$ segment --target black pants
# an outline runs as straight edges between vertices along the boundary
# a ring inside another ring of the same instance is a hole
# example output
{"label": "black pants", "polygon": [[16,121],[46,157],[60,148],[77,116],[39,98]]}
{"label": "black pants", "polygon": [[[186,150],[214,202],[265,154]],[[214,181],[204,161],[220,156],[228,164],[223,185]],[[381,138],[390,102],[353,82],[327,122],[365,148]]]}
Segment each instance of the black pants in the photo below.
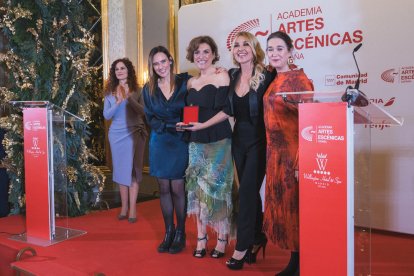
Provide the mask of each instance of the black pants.
{"label": "black pants", "polygon": [[251,245],[256,244],[262,240],[262,226],[263,220],[262,205],[260,195],[260,188],[264,178],[266,167],[266,140],[264,134],[264,130],[253,128],[250,123],[240,123],[235,126],[232,149],[234,159],[239,180],[239,211],[237,221],[237,237],[236,250],[241,251],[248,249]]}

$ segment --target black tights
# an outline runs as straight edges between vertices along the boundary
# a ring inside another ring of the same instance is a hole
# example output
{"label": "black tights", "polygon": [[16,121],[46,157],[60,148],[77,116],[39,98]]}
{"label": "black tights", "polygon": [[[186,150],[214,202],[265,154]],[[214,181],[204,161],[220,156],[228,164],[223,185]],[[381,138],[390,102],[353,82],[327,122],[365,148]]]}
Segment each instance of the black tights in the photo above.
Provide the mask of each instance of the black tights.
{"label": "black tights", "polygon": [[166,229],[174,224],[174,217],[173,219],[174,209],[175,209],[176,218],[177,222],[177,229],[184,231],[185,229],[185,218],[186,214],[185,207],[185,196],[184,179],[177,179],[173,180],[165,179],[158,179],[159,188],[160,194],[160,198],[161,208],[163,216]]}

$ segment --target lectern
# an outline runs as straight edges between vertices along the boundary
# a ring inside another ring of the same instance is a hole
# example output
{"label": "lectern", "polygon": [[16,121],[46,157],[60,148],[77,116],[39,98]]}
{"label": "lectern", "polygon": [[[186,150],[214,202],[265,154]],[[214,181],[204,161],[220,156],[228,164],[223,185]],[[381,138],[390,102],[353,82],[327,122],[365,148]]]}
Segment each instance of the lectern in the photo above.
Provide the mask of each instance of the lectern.
{"label": "lectern", "polygon": [[370,171],[371,131],[372,125],[401,126],[403,122],[402,118],[395,117],[385,110],[373,103],[363,107],[351,105],[341,100],[342,92],[296,92],[294,93],[279,93],[287,100],[290,94],[300,94],[302,101],[292,104],[297,104],[299,113],[299,191],[300,247],[300,272],[302,276],[330,276],[371,275],[370,252],[370,208],[369,199]]}
{"label": "lectern", "polygon": [[87,232],[69,228],[67,196],[67,182],[66,135],[68,123],[75,123],[83,120],[75,115],[47,101],[12,101],[12,105],[22,109],[23,115],[24,159],[26,206],[26,233],[21,235],[13,235],[11,239],[25,242],[42,246],[48,246],[86,233]]}

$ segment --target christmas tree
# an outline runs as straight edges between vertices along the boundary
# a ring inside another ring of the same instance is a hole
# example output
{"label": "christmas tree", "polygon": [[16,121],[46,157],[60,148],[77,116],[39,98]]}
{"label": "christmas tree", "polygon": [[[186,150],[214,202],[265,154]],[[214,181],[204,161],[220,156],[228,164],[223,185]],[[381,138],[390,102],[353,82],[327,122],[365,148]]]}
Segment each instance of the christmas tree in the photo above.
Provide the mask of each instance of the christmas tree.
{"label": "christmas tree", "polygon": [[[94,37],[90,31],[93,21],[88,11],[90,7],[90,1],[54,0],[9,0],[0,9],[2,13],[0,21],[0,28],[9,41],[7,52],[0,54],[0,60],[9,74],[8,87],[0,87],[0,100],[4,103],[11,101],[48,101],[80,117],[84,118],[86,122],[79,122],[68,124],[66,137],[68,198],[69,216],[83,215],[88,209],[88,203],[95,187],[101,192],[104,184],[104,174],[92,163],[95,158],[91,150],[90,133],[100,126],[99,118],[93,118],[91,114],[100,114],[101,98],[101,80],[99,68],[90,63],[94,53]],[[7,170],[11,181],[9,200],[12,205],[11,213],[16,214],[22,212],[25,204],[22,131],[22,116],[17,110],[6,117],[1,119],[0,126],[8,131],[3,142],[7,155],[3,163]]]}

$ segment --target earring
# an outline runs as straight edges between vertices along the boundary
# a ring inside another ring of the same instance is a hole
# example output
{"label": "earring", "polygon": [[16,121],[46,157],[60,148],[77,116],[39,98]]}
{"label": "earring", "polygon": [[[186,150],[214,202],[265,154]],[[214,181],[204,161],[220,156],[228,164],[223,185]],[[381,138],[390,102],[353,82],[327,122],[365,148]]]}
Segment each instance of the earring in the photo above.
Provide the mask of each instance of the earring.
{"label": "earring", "polygon": [[291,57],[288,58],[288,63],[289,65],[294,63],[294,59]]}

